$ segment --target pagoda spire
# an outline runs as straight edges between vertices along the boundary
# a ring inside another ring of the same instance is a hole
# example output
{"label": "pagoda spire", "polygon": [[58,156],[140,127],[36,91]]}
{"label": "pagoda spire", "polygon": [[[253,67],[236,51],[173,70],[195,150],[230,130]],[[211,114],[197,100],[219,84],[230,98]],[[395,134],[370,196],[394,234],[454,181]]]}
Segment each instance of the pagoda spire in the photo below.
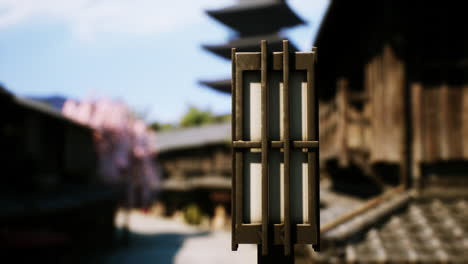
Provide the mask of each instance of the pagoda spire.
{"label": "pagoda spire", "polygon": [[[284,0],[238,0],[237,4],[225,8],[205,11],[209,16],[232,29],[236,32],[235,36],[226,43],[213,45],[201,45],[204,49],[221,57],[229,60],[231,55],[231,48],[235,48],[239,52],[247,51],[252,52],[259,51],[259,44],[261,40],[266,40],[269,44],[269,49],[273,51],[282,51],[282,40],[285,39],[280,32],[281,29],[295,26],[306,23],[300,17],[299,18]],[[230,79],[226,78],[222,80],[210,81],[200,81],[200,83],[216,90],[228,93],[230,92]],[[292,42],[289,49],[293,52],[297,50]]]}

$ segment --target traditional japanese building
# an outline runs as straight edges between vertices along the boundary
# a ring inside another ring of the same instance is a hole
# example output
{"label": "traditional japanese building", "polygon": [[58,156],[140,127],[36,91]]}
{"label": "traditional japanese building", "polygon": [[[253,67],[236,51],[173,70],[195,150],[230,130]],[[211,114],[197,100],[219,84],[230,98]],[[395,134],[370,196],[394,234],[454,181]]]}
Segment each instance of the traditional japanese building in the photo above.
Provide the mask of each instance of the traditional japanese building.
{"label": "traditional japanese building", "polygon": [[230,207],[231,173],[230,135],[231,131],[230,123],[222,123],[158,133],[155,139],[159,151],[157,156],[162,172],[162,181],[160,199],[165,205],[167,215],[172,215],[175,211],[184,209],[188,204],[196,204],[205,215],[214,216],[215,206],[222,205],[229,213]]}
{"label": "traditional japanese building", "polygon": [[[0,185],[0,248],[2,259],[15,259],[20,262],[40,259],[51,263],[76,260],[78,253],[83,254],[83,250],[112,244],[114,236],[114,216],[122,193],[119,187],[106,185],[99,180],[97,168],[98,159],[93,139],[95,132],[92,128],[78,123],[66,117],[46,104],[33,100],[15,96],[0,86],[0,153],[2,181]],[[61,261],[55,260],[61,257]]]}
{"label": "traditional japanese building", "polygon": [[353,2],[332,1],[319,31],[315,44],[319,49],[320,64],[317,73],[320,79],[318,85],[322,103],[321,126],[322,158],[330,160],[337,159],[340,167],[358,166],[377,183],[398,183],[400,178],[405,185],[419,188],[435,181],[458,177],[459,172],[464,171],[468,163],[467,141],[468,129],[468,96],[468,40],[463,33],[465,26],[460,9],[456,4],[441,4],[424,1],[378,1],[361,1],[367,8],[361,10]]}
{"label": "traditional japanese building", "polygon": [[[322,196],[322,253],[313,255],[317,263],[468,263],[468,216],[466,212],[468,200],[468,110],[468,41],[462,5],[454,2],[412,1],[354,1],[332,0],[322,23],[314,45],[318,47],[319,63],[317,73],[320,101],[320,139],[322,164],[331,177],[332,197],[338,191],[348,193],[353,199],[327,199],[327,195]],[[372,189],[371,194],[383,193],[369,200],[355,198]]]}
{"label": "traditional japanese building", "polygon": [[[282,51],[282,40],[286,38],[280,32],[281,29],[295,26],[305,23],[302,19],[296,15],[284,0],[239,0],[238,4],[218,10],[211,10],[207,11],[208,15],[219,22],[234,30],[235,34],[229,39],[227,43],[212,45],[203,45],[203,48],[225,59],[230,59],[231,55],[231,48],[236,48],[238,52],[254,52],[260,50],[260,40],[268,40],[269,48],[273,51]],[[230,76],[221,80],[200,81],[201,83],[214,89],[223,92],[230,92],[231,88]],[[293,43],[290,43],[290,50],[295,51],[297,50]]]}
{"label": "traditional japanese building", "polygon": [[[468,151],[468,42],[463,5],[457,2],[370,0],[355,1],[331,0],[314,43],[318,50],[317,82],[320,104],[320,147],[321,169],[327,180],[321,181],[321,238],[322,252],[310,254],[316,263],[468,263],[468,257]],[[229,91],[229,81],[217,82],[218,87],[226,86],[225,91]]]}

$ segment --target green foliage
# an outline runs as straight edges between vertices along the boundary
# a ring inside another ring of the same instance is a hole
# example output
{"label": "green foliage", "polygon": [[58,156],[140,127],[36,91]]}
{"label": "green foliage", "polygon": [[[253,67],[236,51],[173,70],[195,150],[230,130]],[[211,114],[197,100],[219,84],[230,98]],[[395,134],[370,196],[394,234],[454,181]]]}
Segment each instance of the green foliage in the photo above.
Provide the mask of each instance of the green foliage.
{"label": "green foliage", "polygon": [[199,225],[201,222],[203,216],[202,213],[201,209],[197,205],[192,203],[185,207],[183,212],[185,221],[189,224],[195,225]]}
{"label": "green foliage", "polygon": [[172,124],[168,123],[164,124],[157,122],[153,122],[149,127],[154,130],[157,131],[167,131],[177,128]]}
{"label": "green foliage", "polygon": [[188,110],[181,119],[178,126],[173,124],[168,123],[164,124],[159,122],[153,122],[150,126],[153,130],[158,131],[167,131],[175,129],[180,128],[194,127],[208,124],[229,122],[231,119],[231,114],[218,115],[214,115],[211,111],[207,110],[201,110],[194,106],[190,106]]}
{"label": "green foliage", "polygon": [[218,123],[223,123],[231,121],[231,114],[225,114],[223,115],[215,116],[215,122]]}
{"label": "green foliage", "polygon": [[193,106],[190,106],[188,111],[187,112],[182,118],[180,122],[180,126],[183,127],[190,127],[213,123],[215,121],[215,117],[213,115],[210,111],[203,111]]}

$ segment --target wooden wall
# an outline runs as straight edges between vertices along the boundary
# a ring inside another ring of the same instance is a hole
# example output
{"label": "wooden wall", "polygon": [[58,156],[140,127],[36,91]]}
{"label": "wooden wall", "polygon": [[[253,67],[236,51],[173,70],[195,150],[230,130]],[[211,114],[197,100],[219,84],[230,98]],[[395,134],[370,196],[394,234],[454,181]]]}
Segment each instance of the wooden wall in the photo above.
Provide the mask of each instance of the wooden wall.
{"label": "wooden wall", "polygon": [[185,178],[196,175],[196,176],[217,175],[217,176],[224,175],[230,175],[231,171],[231,155],[227,148],[223,145],[219,147],[205,148],[201,147],[196,151],[187,150],[183,152],[183,154],[172,156],[161,155],[159,159],[164,172],[163,179],[172,178]]}
{"label": "wooden wall", "polygon": [[454,80],[447,78],[453,75],[447,74],[446,81],[439,84],[420,82],[409,83],[406,79],[405,63],[394,52],[388,44],[380,54],[369,60],[364,69],[364,90],[350,87],[346,77],[337,77],[335,99],[320,103],[320,127],[321,161],[336,159],[340,167],[347,167],[351,163],[362,168],[364,172],[372,172],[371,167],[377,163],[399,165],[401,179],[406,182],[408,172],[406,168],[410,168],[415,186],[420,182],[422,165],[440,164],[446,162],[464,162],[468,160],[468,83],[460,82],[465,84],[453,84]]}
{"label": "wooden wall", "polygon": [[403,62],[397,58],[392,50],[389,46],[385,46],[381,55],[375,57],[366,65],[365,72],[365,89],[369,96],[369,101],[365,106],[370,115],[371,130],[370,155],[370,162],[394,162],[399,163],[403,159],[404,143],[404,117],[405,113],[404,108],[405,71]]}
{"label": "wooden wall", "polygon": [[418,167],[421,163],[425,163],[440,162],[452,160],[468,160],[468,85],[451,86],[444,84],[437,86],[430,86],[419,83],[414,83],[411,85],[412,101],[413,141],[412,147],[413,149],[413,173],[419,174]]}
{"label": "wooden wall", "polygon": [[[405,74],[404,63],[396,57],[390,46],[385,46],[382,53],[372,59],[365,67],[364,76],[364,92],[355,92],[349,85],[345,78],[338,78],[335,100],[326,104],[322,102],[320,111],[321,149],[327,158],[337,157],[341,166],[347,166],[350,158],[348,152],[358,151],[369,153],[369,163],[381,162],[392,163],[402,163],[405,146],[405,107],[404,103],[405,87]],[[363,105],[362,109],[357,109],[352,103],[357,97]],[[331,108],[334,113],[329,113]]]}

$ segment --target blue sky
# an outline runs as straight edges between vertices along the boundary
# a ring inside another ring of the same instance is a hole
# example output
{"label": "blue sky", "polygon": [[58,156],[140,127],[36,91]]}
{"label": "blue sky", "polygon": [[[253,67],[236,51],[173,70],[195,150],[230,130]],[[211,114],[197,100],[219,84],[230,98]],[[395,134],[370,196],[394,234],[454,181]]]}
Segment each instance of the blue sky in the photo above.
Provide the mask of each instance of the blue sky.
{"label": "blue sky", "polygon": [[[79,99],[102,96],[122,99],[138,112],[143,113],[147,121],[176,122],[191,104],[220,114],[230,112],[230,97],[199,85],[198,80],[220,79],[230,75],[230,61],[223,60],[201,49],[201,44],[215,44],[225,42],[232,31],[205,15],[203,10],[223,7],[236,3],[231,0],[173,0],[169,1],[135,0],[0,0],[0,81],[11,91],[20,96],[44,96],[59,95]],[[311,49],[312,40],[327,4],[328,0],[290,0],[289,4],[308,24],[284,32],[301,50]]]}

